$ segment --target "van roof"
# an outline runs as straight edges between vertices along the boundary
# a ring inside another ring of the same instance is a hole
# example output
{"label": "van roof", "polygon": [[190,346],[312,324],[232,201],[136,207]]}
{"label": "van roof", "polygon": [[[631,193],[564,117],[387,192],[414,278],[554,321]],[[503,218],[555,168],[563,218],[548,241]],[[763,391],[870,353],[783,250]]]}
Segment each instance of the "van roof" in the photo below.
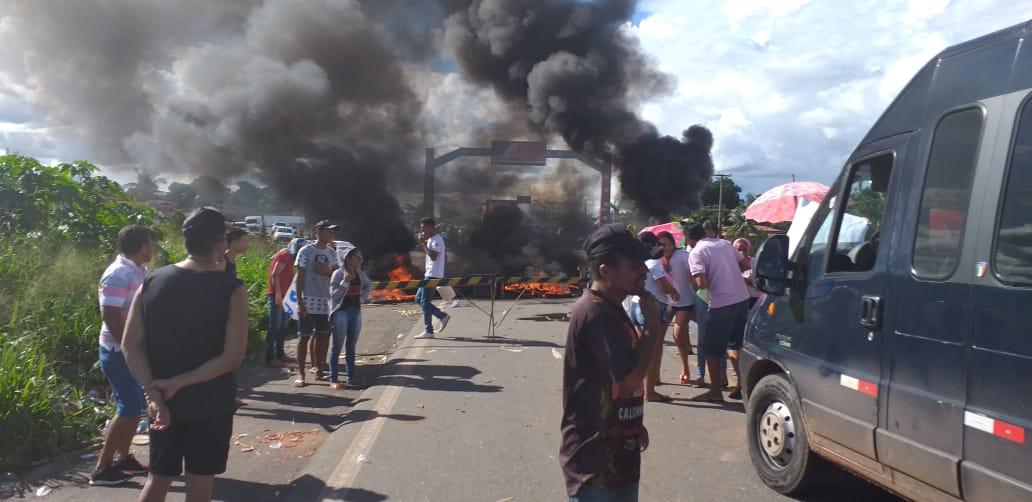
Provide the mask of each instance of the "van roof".
{"label": "van roof", "polygon": [[949,109],[990,97],[1032,87],[1032,49],[1020,43],[1032,28],[1031,20],[960,43],[943,50],[923,66],[892,102],[860,143],[860,146],[893,136],[919,130],[929,120],[935,120]]}

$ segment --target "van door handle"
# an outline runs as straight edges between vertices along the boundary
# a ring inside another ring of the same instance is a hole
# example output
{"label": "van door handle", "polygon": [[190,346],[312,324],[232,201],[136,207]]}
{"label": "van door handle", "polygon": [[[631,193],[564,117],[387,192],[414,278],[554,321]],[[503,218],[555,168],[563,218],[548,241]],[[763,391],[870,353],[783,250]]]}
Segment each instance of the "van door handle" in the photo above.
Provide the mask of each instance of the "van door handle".
{"label": "van door handle", "polygon": [[881,298],[878,296],[865,295],[861,298],[860,315],[860,325],[873,330],[879,329],[881,325]]}

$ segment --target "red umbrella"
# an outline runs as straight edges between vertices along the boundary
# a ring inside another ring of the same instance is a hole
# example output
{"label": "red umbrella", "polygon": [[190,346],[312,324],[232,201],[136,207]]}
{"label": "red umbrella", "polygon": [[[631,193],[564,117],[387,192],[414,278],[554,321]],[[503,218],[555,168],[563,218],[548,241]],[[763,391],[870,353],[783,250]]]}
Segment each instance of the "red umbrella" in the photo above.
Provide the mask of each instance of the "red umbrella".
{"label": "red umbrella", "polygon": [[800,198],[819,203],[823,201],[829,190],[828,186],[815,182],[791,182],[772,188],[761,195],[745,210],[745,218],[756,222],[773,223],[792,221]]}
{"label": "red umbrella", "polygon": [[670,233],[675,239],[674,246],[681,246],[685,234],[679,222],[669,222],[662,224],[643,228],[640,233],[648,232],[652,233],[658,237],[658,234],[665,231]]}

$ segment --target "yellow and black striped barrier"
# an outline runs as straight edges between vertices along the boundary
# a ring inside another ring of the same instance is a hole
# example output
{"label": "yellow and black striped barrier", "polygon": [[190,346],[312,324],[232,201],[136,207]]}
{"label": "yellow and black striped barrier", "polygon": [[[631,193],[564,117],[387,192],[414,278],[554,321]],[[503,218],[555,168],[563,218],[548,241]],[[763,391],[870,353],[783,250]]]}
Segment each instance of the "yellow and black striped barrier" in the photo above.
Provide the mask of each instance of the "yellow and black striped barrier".
{"label": "yellow and black striped barrier", "polygon": [[388,290],[429,288],[441,286],[463,287],[468,286],[487,286],[493,284],[500,285],[523,284],[566,284],[573,285],[584,284],[588,280],[575,277],[528,277],[474,276],[466,277],[397,281],[374,281],[371,286],[375,290]]}

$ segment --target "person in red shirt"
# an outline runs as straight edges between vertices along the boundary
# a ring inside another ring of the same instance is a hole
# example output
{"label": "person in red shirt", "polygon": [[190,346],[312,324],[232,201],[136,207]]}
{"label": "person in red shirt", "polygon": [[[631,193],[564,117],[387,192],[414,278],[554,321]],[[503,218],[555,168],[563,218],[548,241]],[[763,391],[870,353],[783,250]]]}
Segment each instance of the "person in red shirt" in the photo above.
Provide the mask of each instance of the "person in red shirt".
{"label": "person in red shirt", "polygon": [[269,316],[268,333],[266,341],[266,367],[281,368],[293,361],[286,356],[284,348],[285,333],[287,317],[283,309],[283,300],[291,284],[294,272],[294,260],[299,250],[308,243],[305,239],[294,238],[286,248],[282,249],[272,257],[268,271],[268,281],[267,300],[269,307]]}

